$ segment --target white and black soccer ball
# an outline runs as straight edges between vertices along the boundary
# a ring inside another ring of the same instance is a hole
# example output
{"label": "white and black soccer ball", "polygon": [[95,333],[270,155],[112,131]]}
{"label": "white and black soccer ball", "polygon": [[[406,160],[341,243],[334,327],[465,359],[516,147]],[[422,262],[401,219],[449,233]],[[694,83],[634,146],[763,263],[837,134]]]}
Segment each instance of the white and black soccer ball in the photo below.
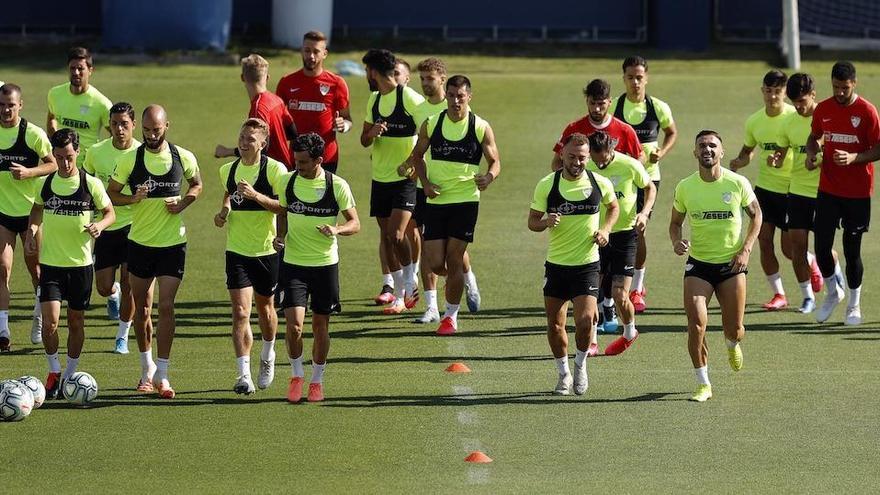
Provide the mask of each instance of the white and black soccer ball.
{"label": "white and black soccer ball", "polygon": [[63,382],[62,389],[63,395],[65,399],[74,404],[86,406],[90,404],[96,397],[98,393],[98,385],[95,379],[89,374],[85,372],[75,372]]}
{"label": "white and black soccer ball", "polygon": [[22,376],[16,380],[22,384],[31,391],[34,399],[34,409],[41,407],[45,400],[46,396],[46,390],[42,382],[37,378],[33,376]]}
{"label": "white and black soccer ball", "polygon": [[0,382],[0,393],[6,389],[19,383],[17,380],[10,379],[6,379],[1,381]]}
{"label": "white and black soccer ball", "polygon": [[32,393],[27,387],[17,382],[7,386],[0,394],[0,420],[5,421],[21,421],[30,414],[34,406],[34,398]]}

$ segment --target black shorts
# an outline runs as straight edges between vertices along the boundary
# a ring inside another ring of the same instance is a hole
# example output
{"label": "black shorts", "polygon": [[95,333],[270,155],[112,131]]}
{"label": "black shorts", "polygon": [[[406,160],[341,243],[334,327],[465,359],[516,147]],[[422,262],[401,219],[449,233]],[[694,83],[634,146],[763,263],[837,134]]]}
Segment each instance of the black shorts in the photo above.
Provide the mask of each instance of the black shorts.
{"label": "black shorts", "polygon": [[787,213],[787,229],[813,230],[814,226],[816,206],[817,199],[789,193],[787,196],[788,200]]}
{"label": "black shorts", "polygon": [[324,162],[326,163],[322,163],[322,169],[331,173],[335,175],[337,171],[338,166],[338,162]]}
{"label": "black shorts", "polygon": [[41,303],[51,301],[67,301],[69,309],[80,311],[89,310],[94,274],[93,265],[81,267],[58,267],[41,264],[39,281],[40,295],[39,299]]}
{"label": "black shorts", "polygon": [[94,266],[96,271],[111,267],[115,267],[127,263],[128,249],[128,235],[130,231],[130,225],[120,229],[111,231],[104,230],[101,234],[95,241],[94,248]]}
{"label": "black shorts", "polygon": [[832,232],[836,229],[841,227],[845,233],[856,234],[868,232],[870,223],[871,209],[871,203],[870,198],[847,198],[825,193],[820,191],[817,196],[816,203],[815,228],[816,232]]}
{"label": "black shorts", "polygon": [[8,230],[17,234],[20,234],[26,231],[29,227],[29,216],[16,217],[8,216],[0,212],[0,225]]}
{"label": "black shorts", "polygon": [[427,207],[427,199],[423,188],[416,187],[416,205],[413,211],[413,219],[415,223],[418,227],[422,227],[424,224],[426,205]]}
{"label": "black shorts", "polygon": [[599,248],[600,256],[600,273],[610,275],[620,275],[632,277],[634,273],[634,266],[637,248],[637,233],[635,229],[623,231],[610,234],[608,245]]}
{"label": "black shorts", "polygon": [[479,210],[479,202],[468,202],[464,203],[442,204],[426,204],[424,219],[423,237],[424,241],[453,238],[472,243],[474,239],[474,232]]}
{"label": "black shorts", "polygon": [[292,307],[308,307],[309,299],[311,299],[311,311],[315,314],[327,315],[341,312],[338,264],[318,267],[308,267],[288,264],[282,261],[280,272],[280,287],[283,292],[282,306],[286,309]]}
{"label": "black shorts", "polygon": [[782,230],[787,230],[788,194],[773,192],[767,190],[756,186],[754,189],[755,194],[762,211],[763,224],[772,224]]}
{"label": "black shorts", "polygon": [[385,183],[372,181],[370,204],[370,217],[386,218],[390,217],[392,209],[398,209],[412,212],[416,205],[416,191],[415,182],[409,179],[404,179],[400,181]]}
{"label": "black shorts", "polygon": [[130,274],[140,278],[147,279],[163,276],[168,276],[182,279],[184,275],[187,243],[166,247],[151,247],[142,245],[129,240],[127,269]]}
{"label": "black shorts", "polygon": [[228,290],[253,287],[254,291],[261,296],[268,297],[273,295],[278,284],[279,257],[278,253],[257,257],[248,257],[234,252],[226,251],[226,284]]}
{"label": "black shorts", "polygon": [[543,290],[544,297],[550,297],[563,300],[571,300],[579,296],[586,295],[598,298],[599,290],[599,262],[595,262],[584,265],[572,266],[566,266],[545,262],[545,276]]}
{"label": "black shorts", "polygon": [[737,273],[731,273],[729,264],[725,263],[719,264],[702,262],[691,257],[688,257],[685,267],[684,277],[696,277],[704,280],[714,287],[717,287],[721,283],[740,274],[748,274],[747,270]]}
{"label": "black shorts", "polygon": [[[636,213],[641,212],[643,207],[645,194],[643,188],[637,188]],[[660,180],[654,180],[653,183],[656,189],[655,193],[658,193],[660,188]],[[653,207],[650,213],[649,211],[649,218],[653,212]],[[656,195],[655,197],[655,207],[656,205]]]}

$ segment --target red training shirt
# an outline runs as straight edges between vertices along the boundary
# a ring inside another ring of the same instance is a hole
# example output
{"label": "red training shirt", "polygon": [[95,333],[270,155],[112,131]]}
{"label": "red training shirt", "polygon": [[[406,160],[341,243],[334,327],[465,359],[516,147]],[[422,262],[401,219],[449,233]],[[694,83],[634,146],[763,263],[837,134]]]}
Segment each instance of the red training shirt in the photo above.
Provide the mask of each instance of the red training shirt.
{"label": "red training shirt", "polygon": [[249,117],[264,120],[269,126],[270,134],[268,147],[266,152],[268,156],[284,164],[288,170],[293,170],[293,162],[291,149],[288,145],[287,130],[294,121],[287,110],[283,101],[273,93],[266,91],[255,96],[251,102]]}
{"label": "red training shirt", "polygon": [[637,160],[642,153],[642,148],[637,135],[633,128],[628,124],[612,116],[609,122],[604,126],[597,127],[592,124],[588,115],[567,125],[563,131],[559,140],[554,146],[553,151],[558,154],[562,148],[564,140],[570,135],[576,133],[582,133],[588,137],[598,130],[603,130],[611,137],[614,149],[630,156]]}
{"label": "red training shirt", "polygon": [[338,147],[336,139],[336,133],[333,129],[336,112],[349,107],[349,90],[343,78],[326,70],[316,77],[309,77],[301,69],[285,76],[279,81],[276,93],[285,103],[296,125],[298,134],[314,132],[320,135],[325,141],[324,163],[338,163]]}
{"label": "red training shirt", "polygon": [[819,191],[841,197],[850,198],[869,198],[873,193],[873,163],[840,166],[833,163],[833,154],[835,150],[843,150],[848,152],[857,153],[869,150],[880,141],[880,122],[876,108],[868,101],[858,96],[851,105],[843,106],[832,97],[819,103],[812,116],[812,136],[822,136],[824,140],[819,187]]}

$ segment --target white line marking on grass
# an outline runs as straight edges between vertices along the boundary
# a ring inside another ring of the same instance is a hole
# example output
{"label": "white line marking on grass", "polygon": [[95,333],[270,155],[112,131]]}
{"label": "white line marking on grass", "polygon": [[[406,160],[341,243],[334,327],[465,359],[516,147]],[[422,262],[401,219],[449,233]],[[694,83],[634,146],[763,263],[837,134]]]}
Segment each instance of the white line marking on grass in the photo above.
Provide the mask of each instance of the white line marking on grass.
{"label": "white line marking on grass", "polygon": [[478,439],[461,438],[463,451],[468,454],[475,451],[483,451],[481,441]]}
{"label": "white line marking on grass", "polygon": [[463,356],[466,351],[466,346],[463,342],[457,341],[452,341],[448,343],[447,348],[450,354],[457,356]]}
{"label": "white line marking on grass", "polygon": [[452,386],[452,387],[454,395],[459,398],[467,399],[471,399],[474,393],[470,387],[456,385]]}
{"label": "white line marking on grass", "polygon": [[489,483],[489,468],[485,466],[479,466],[471,465],[468,469],[468,478],[467,482],[470,484],[485,484]]}
{"label": "white line marking on grass", "polygon": [[457,416],[458,422],[462,425],[470,426],[474,425],[478,423],[478,417],[476,413],[469,411],[458,411]]}

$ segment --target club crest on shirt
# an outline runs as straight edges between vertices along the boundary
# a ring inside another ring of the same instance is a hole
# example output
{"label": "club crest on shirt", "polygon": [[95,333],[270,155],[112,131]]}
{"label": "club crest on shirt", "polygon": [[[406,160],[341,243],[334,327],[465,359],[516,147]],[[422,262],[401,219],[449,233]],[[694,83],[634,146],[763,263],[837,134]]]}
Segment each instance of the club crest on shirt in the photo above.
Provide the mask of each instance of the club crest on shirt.
{"label": "club crest on shirt", "polygon": [[85,105],[80,105],[79,110],[80,114],[83,115],[87,115],[89,111],[89,106]]}
{"label": "club crest on shirt", "polygon": [[730,204],[732,197],[732,193],[730,192],[723,192],[721,196],[722,201],[726,204]]}
{"label": "club crest on shirt", "polygon": [[321,84],[319,87],[319,90],[322,95],[325,96],[327,95],[330,89],[330,86],[325,84]]}
{"label": "club crest on shirt", "polygon": [[243,202],[245,198],[240,194],[238,190],[235,190],[230,196],[230,200],[236,204],[239,205]]}
{"label": "club crest on shirt", "polygon": [[856,116],[852,116],[850,119],[852,124],[854,128],[857,128],[859,125],[861,121],[860,117]]}

